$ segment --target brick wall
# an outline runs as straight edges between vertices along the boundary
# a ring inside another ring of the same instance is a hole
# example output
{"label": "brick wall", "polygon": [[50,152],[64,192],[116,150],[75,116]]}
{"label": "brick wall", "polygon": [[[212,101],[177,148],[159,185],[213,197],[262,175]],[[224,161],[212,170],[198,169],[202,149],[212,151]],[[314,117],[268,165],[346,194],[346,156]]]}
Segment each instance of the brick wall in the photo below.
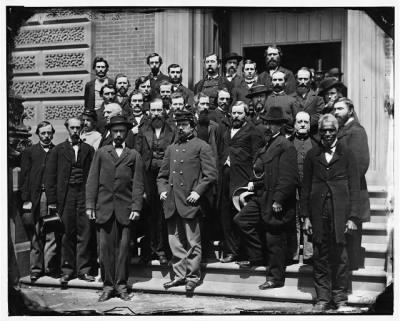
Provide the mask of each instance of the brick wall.
{"label": "brick wall", "polygon": [[95,40],[94,45],[94,56],[103,56],[109,63],[110,67],[108,75],[113,78],[116,74],[121,72],[126,73],[133,87],[134,85],[134,80],[140,76],[149,74],[149,69],[146,63],[146,58],[150,53],[154,52],[155,40],[154,29],[155,31],[155,17],[154,13],[139,13],[125,11],[121,12],[117,12],[93,15]]}

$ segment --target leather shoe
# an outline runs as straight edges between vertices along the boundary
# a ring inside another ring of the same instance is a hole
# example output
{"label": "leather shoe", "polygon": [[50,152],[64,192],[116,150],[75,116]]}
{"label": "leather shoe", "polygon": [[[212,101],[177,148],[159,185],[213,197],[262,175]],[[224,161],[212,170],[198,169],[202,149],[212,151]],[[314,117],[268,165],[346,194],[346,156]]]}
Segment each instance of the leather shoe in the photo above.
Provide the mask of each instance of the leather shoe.
{"label": "leather shoe", "polygon": [[129,301],[131,298],[131,297],[127,292],[123,292],[119,294],[118,297],[123,300],[125,301]]}
{"label": "leather shoe", "polygon": [[188,281],[185,286],[186,291],[190,292],[194,291],[194,290],[197,286],[198,284],[196,282],[192,281]]}
{"label": "leather shoe", "polygon": [[72,278],[72,276],[68,274],[65,274],[61,276],[60,281],[60,282],[62,286],[66,286],[68,283]]}
{"label": "leather shoe", "polygon": [[159,259],[160,265],[168,265],[168,259],[165,257],[167,256],[161,255],[160,254]]}
{"label": "leather shoe", "polygon": [[93,282],[95,281],[95,277],[91,275],[87,274],[83,274],[79,276],[79,279],[82,280],[89,282]]}
{"label": "leather shoe", "polygon": [[267,281],[259,286],[260,291],[261,290],[265,290],[275,288],[283,287],[284,286],[273,281],[269,281],[271,280]]}
{"label": "leather shoe", "polygon": [[228,263],[236,261],[237,257],[232,254],[228,254],[228,255],[220,259],[220,262],[223,263]]}
{"label": "leather shoe", "polygon": [[239,267],[242,268],[249,268],[259,266],[263,266],[265,265],[263,261],[261,260],[251,261],[252,260],[248,261],[242,261],[238,262]]}
{"label": "leather shoe", "polygon": [[35,282],[36,281],[41,277],[41,273],[39,272],[32,272],[30,276],[30,278],[31,282]]}
{"label": "leather shoe", "polygon": [[110,291],[103,291],[101,295],[98,300],[98,302],[103,302],[108,300],[112,298],[113,297],[113,293]]}
{"label": "leather shoe", "polygon": [[325,312],[331,309],[329,303],[325,302],[317,302],[312,309],[312,312],[315,313],[320,313]]}
{"label": "leather shoe", "polygon": [[163,284],[164,288],[167,289],[173,287],[180,286],[186,284],[186,283],[185,279],[177,279],[170,281]]}

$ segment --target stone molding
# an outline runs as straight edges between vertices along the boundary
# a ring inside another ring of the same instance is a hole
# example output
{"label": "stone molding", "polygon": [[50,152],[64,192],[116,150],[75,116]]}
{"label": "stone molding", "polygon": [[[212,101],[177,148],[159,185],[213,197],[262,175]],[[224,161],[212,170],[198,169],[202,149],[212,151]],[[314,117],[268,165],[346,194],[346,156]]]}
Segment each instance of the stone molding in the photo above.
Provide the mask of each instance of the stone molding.
{"label": "stone molding", "polygon": [[15,74],[30,73],[39,74],[40,72],[40,52],[38,51],[32,51],[28,52],[14,52],[11,57],[12,61],[13,66],[14,65],[13,69],[13,73]]}
{"label": "stone molding", "polygon": [[42,51],[43,59],[43,72],[47,73],[54,72],[62,72],[75,71],[91,73],[90,49],[69,49],[67,50]]}
{"label": "stone molding", "polygon": [[84,107],[84,100],[78,100],[76,101],[51,101],[43,102],[43,106],[44,120],[52,121],[57,120],[64,120],[68,119],[72,117],[78,117],[82,114]]}

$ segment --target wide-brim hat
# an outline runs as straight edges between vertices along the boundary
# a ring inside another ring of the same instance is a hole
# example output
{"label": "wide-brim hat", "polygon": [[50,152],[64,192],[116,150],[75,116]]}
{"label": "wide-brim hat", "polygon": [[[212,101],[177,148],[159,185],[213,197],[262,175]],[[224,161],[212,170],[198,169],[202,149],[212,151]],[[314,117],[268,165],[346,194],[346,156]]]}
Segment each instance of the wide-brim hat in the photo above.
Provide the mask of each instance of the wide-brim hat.
{"label": "wide-brim hat", "polygon": [[246,95],[246,99],[247,98],[251,99],[253,96],[258,95],[263,93],[268,94],[272,92],[272,89],[265,86],[266,85],[260,84],[259,84],[252,86],[252,88],[248,91],[250,92]]}
{"label": "wide-brim hat", "polygon": [[128,129],[129,130],[133,128],[133,124],[127,120],[128,119],[124,116],[118,115],[111,117],[110,121],[106,126],[107,129],[111,129],[113,126],[120,125],[125,125]]}
{"label": "wide-brim hat", "polygon": [[264,114],[260,115],[260,118],[266,121],[276,123],[284,123],[288,122],[287,116],[286,118],[285,116],[282,107],[278,106],[271,106],[268,110],[266,114]]}
{"label": "wide-brim hat", "polygon": [[177,111],[175,114],[175,120],[176,122],[185,121],[193,122],[194,120],[194,116],[191,112],[187,111]]}
{"label": "wide-brim hat", "polygon": [[344,84],[335,78],[333,77],[327,77],[320,82],[318,90],[318,95],[322,95],[328,90],[334,87],[345,87]]}
{"label": "wide-brim hat", "polygon": [[251,195],[254,195],[254,192],[249,191],[247,187],[239,187],[233,192],[232,201],[234,206],[237,211],[240,211],[247,203],[248,202]]}
{"label": "wide-brim hat", "polygon": [[224,62],[226,62],[226,61],[231,59],[235,59],[239,62],[244,58],[238,54],[234,52],[230,52],[226,54],[224,58]]}
{"label": "wide-brim hat", "polygon": [[84,115],[89,117],[95,120],[97,120],[97,114],[95,110],[91,109],[85,108],[82,113],[82,117]]}

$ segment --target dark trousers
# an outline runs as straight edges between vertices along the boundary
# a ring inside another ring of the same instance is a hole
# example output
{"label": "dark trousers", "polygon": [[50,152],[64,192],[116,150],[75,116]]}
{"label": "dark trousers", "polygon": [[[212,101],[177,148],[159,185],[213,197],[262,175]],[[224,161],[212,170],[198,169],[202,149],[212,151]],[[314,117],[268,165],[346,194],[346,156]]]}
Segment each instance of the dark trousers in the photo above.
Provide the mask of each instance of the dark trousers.
{"label": "dark trousers", "polygon": [[240,245],[238,227],[234,224],[233,219],[236,213],[236,210],[233,205],[230,193],[230,175],[233,174],[228,166],[224,166],[223,169],[221,186],[222,190],[220,209],[221,217],[221,222],[224,238],[224,255],[231,254],[235,256],[239,256],[239,243]]}
{"label": "dark trousers", "polygon": [[148,233],[147,233],[150,237],[150,245],[152,253],[158,256],[170,256],[170,251],[168,243],[168,239],[167,224],[163,212],[162,203],[159,197],[156,180],[158,175],[159,170],[157,167],[146,172],[146,177],[149,184],[149,192],[150,210],[147,216],[147,227]]}
{"label": "dark trousers", "polygon": [[65,232],[62,238],[62,249],[61,254],[62,260],[61,267],[63,274],[73,275],[75,272],[80,275],[89,273],[93,260],[90,255],[96,255],[96,253],[90,250],[91,226],[88,218],[85,212],[85,195],[84,184],[78,185],[69,185],[66,197],[64,209],[62,216],[62,220],[65,228]]}
{"label": "dark trousers", "polygon": [[314,243],[314,255],[313,259],[314,263],[314,284],[318,302],[324,302],[328,303],[332,301],[336,304],[347,302],[348,296],[347,292],[349,280],[349,269],[348,256],[345,244],[337,243],[335,239],[335,232],[333,220],[333,212],[331,200],[327,198],[323,211],[323,236],[320,243]]}
{"label": "dark trousers", "polygon": [[265,233],[266,244],[267,266],[267,281],[272,281],[279,285],[284,285],[285,281],[285,273],[287,256],[288,248],[288,235],[291,232],[284,228],[274,229],[267,229]]}
{"label": "dark trousers", "polygon": [[245,250],[250,261],[256,261],[263,260],[263,244],[260,233],[260,227],[262,226],[261,209],[258,200],[253,197],[239,213],[235,215],[234,220],[235,223],[238,227],[241,233],[241,238],[242,244]]}
{"label": "dark trousers", "polygon": [[129,245],[131,237],[131,229],[130,225],[121,225],[117,220],[115,214],[105,223],[98,225],[100,237],[99,236],[100,246],[100,263],[104,271],[103,287],[105,292],[110,292],[115,289],[118,293],[127,292],[127,287],[129,258],[130,256]]}

